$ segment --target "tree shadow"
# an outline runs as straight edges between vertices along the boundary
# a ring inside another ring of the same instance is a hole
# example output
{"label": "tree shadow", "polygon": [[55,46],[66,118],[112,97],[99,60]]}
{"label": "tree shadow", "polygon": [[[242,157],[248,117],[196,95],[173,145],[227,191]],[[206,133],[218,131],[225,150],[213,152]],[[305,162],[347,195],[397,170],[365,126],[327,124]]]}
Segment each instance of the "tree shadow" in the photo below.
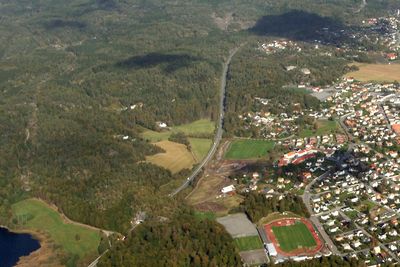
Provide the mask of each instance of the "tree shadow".
{"label": "tree shadow", "polygon": [[114,10],[118,8],[118,6],[115,0],[96,0],[96,3],[98,7],[98,9],[106,11],[110,11]]}
{"label": "tree shadow", "polygon": [[129,69],[134,69],[149,68],[161,65],[163,70],[168,73],[174,72],[182,68],[187,68],[195,62],[200,60],[200,58],[185,54],[171,54],[153,53],[140,56],[134,56],[122,61],[116,63],[117,67]]}
{"label": "tree shadow", "polygon": [[52,30],[60,28],[67,28],[65,27],[72,28],[81,30],[85,28],[86,28],[87,24],[79,21],[73,20],[54,19],[44,23],[44,27],[48,30]]}
{"label": "tree shadow", "polygon": [[341,36],[331,36],[328,32],[330,33],[346,29],[345,25],[339,21],[328,17],[323,17],[317,14],[296,10],[286,13],[278,15],[265,16],[258,20],[255,26],[249,29],[249,31],[255,34],[265,36],[283,37],[294,40],[303,41],[313,41],[317,39],[319,40],[327,38],[334,42],[340,41],[334,39],[341,39]]}

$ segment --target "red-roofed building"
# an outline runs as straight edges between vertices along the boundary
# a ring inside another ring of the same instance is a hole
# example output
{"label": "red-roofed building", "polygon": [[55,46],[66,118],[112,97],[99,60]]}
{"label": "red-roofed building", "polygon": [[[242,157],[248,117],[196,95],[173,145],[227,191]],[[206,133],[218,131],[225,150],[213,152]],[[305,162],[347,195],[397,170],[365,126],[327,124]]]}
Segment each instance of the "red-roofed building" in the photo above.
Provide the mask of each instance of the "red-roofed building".
{"label": "red-roofed building", "polygon": [[393,124],[392,127],[393,131],[398,135],[400,135],[400,124]]}
{"label": "red-roofed building", "polygon": [[396,53],[388,53],[386,56],[388,60],[396,60],[398,56],[397,55]]}

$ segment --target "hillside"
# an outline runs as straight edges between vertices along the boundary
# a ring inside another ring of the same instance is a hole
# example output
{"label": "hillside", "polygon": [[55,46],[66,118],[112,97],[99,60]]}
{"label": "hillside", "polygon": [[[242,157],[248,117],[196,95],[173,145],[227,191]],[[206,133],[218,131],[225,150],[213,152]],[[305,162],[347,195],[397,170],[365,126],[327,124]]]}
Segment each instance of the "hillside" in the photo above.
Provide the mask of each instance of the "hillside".
{"label": "hillside", "polygon": [[[172,127],[205,118],[215,120],[218,115],[218,89],[221,66],[230,49],[246,42],[250,43],[233,63],[244,63],[233,67],[230,74],[235,80],[228,83],[232,90],[229,96],[228,112],[232,113],[247,110],[246,95],[255,92],[264,92],[265,86],[248,87],[243,93],[236,79],[253,79],[263,83],[263,78],[250,70],[259,68],[260,63],[247,61],[258,57],[249,51],[267,34],[276,36],[277,32],[264,32],[264,27],[271,17],[298,10],[306,11],[318,20],[333,22],[346,25],[364,17],[379,14],[399,4],[394,1],[368,1],[369,5],[355,15],[360,1],[309,0],[257,1],[199,0],[186,1],[158,0],[50,0],[36,1],[0,1],[0,133],[0,224],[9,224],[11,204],[30,197],[37,197],[55,205],[71,219],[98,227],[125,233],[131,227],[130,222],[135,213],[143,209],[153,216],[169,216],[179,203],[170,199],[160,188],[169,183],[186,177],[187,170],[174,174],[164,168],[145,162],[146,157],[162,152],[160,148],[143,139],[142,129],[159,130],[156,122],[163,122]],[[287,100],[276,89],[284,83],[272,81],[272,93],[283,102]],[[332,60],[325,63],[332,67],[345,65],[343,60]],[[335,73],[324,73],[332,80],[345,71],[339,67]],[[234,134],[237,126],[233,122],[225,129]],[[273,70],[275,77],[282,77],[282,71]],[[302,94],[293,93],[296,97],[304,99]],[[303,56],[298,59],[307,62],[307,58]],[[267,67],[274,63],[263,63]]]}

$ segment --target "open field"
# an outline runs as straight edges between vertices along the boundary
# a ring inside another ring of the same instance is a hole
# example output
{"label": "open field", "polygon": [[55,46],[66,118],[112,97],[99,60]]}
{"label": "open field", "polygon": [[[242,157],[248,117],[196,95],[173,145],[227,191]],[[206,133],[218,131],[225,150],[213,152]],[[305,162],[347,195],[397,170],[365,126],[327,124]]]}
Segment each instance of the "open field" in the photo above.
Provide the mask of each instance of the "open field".
{"label": "open field", "polygon": [[392,82],[396,80],[400,82],[400,64],[366,64],[359,63],[355,64],[351,64],[358,66],[360,70],[346,74],[346,77],[353,77],[357,80],[361,81],[365,81]]}
{"label": "open field", "polygon": [[258,249],[262,249],[263,247],[263,245],[258,235],[256,236],[251,236],[238,238],[234,239],[236,245],[240,251],[246,251]]}
{"label": "open field", "polygon": [[202,119],[191,123],[173,127],[172,131],[180,132],[184,132],[188,135],[203,134],[201,133],[211,134],[214,132],[215,128],[215,123],[210,120],[206,119]]}
{"label": "open field", "polygon": [[61,246],[66,252],[77,255],[81,258],[86,255],[97,253],[97,248],[100,241],[100,235],[98,231],[86,227],[65,222],[59,213],[43,202],[36,199],[27,199],[14,204],[12,207],[14,218],[18,221],[23,228],[35,231],[39,230],[48,233],[50,237],[56,244]]}
{"label": "open field", "polygon": [[187,135],[196,135],[196,136],[204,134],[213,134],[215,127],[215,123],[210,120],[206,119],[202,119],[191,123],[172,127],[168,130],[162,131],[163,132],[158,132],[146,129],[142,132],[143,137],[151,142],[157,142],[167,140],[172,133],[181,132],[185,133]]}
{"label": "open field", "polygon": [[266,157],[267,153],[272,150],[275,144],[274,142],[270,141],[257,140],[253,140],[249,139],[250,140],[234,140],[231,144],[225,156],[226,159],[234,160],[247,159],[254,159]]}
{"label": "open field", "polygon": [[196,161],[192,154],[185,145],[173,142],[167,141],[162,141],[154,144],[160,147],[166,151],[166,153],[159,153],[155,155],[149,156],[146,157],[146,161],[165,168],[170,170],[172,173],[176,173],[184,169],[191,169],[193,165]]}
{"label": "open field", "polygon": [[189,138],[189,140],[191,147],[192,151],[194,154],[196,158],[197,162],[199,162],[206,156],[210,149],[212,142],[212,140],[210,139],[196,138]]}
{"label": "open field", "polygon": [[301,222],[296,222],[295,224],[286,226],[272,226],[272,230],[279,244],[281,249],[286,252],[290,252],[299,248],[311,248],[317,245],[315,240],[313,236],[305,224]]}
{"label": "open field", "polygon": [[225,186],[231,184],[231,181],[217,175],[207,175],[202,177],[198,182],[196,186],[193,190],[187,197],[187,203],[193,206],[198,210],[205,211],[211,211],[215,213],[220,216],[222,215],[226,215],[231,208],[236,207],[242,202],[242,197],[236,194],[236,195],[218,198],[216,197],[221,194],[220,189]]}
{"label": "open field", "polygon": [[335,133],[337,130],[338,132],[339,127],[338,123],[336,121],[324,120],[319,120],[316,122],[317,128],[318,129],[306,129],[302,130],[299,134],[299,137],[303,138],[306,137],[318,136]]}

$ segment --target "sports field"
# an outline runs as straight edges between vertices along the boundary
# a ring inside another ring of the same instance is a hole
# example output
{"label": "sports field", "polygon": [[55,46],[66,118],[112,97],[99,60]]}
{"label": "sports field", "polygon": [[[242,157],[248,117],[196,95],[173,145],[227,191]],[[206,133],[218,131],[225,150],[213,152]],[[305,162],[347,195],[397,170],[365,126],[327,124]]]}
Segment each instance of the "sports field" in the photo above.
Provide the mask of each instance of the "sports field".
{"label": "sports field", "polygon": [[232,142],[225,156],[226,159],[234,160],[247,159],[254,159],[266,157],[269,151],[271,151],[274,147],[275,143],[271,141],[258,140],[254,140],[248,139],[250,140],[236,140]]}
{"label": "sports field", "polygon": [[400,64],[393,63],[389,65],[390,64],[366,64],[358,63],[353,65],[359,66],[359,70],[354,72],[347,73],[345,77],[353,77],[359,81],[365,81],[392,82],[396,80],[399,81],[400,79]]}
{"label": "sports field", "polygon": [[250,236],[238,238],[234,238],[235,244],[239,250],[240,251],[246,251],[258,249],[262,249],[263,247],[263,245],[258,235],[256,236]]}
{"label": "sports field", "polygon": [[272,230],[279,244],[281,250],[286,252],[290,252],[300,248],[311,248],[316,246],[317,244],[313,236],[305,224],[301,222],[297,222],[292,225],[282,226],[272,226]]}
{"label": "sports field", "polygon": [[12,208],[14,220],[24,229],[29,229],[35,231],[42,231],[48,233],[52,241],[57,245],[62,247],[67,252],[78,255],[81,258],[89,254],[97,253],[97,248],[100,241],[100,236],[98,230],[75,224],[66,222],[61,216],[60,214],[45,203],[36,199],[28,199],[19,202],[13,205]]}
{"label": "sports field", "polygon": [[160,153],[150,156],[146,156],[146,161],[165,168],[170,170],[172,173],[176,173],[184,169],[191,169],[193,165],[196,161],[192,154],[185,145],[173,142],[167,141],[162,141],[154,144],[160,147],[166,151],[165,153]]}

